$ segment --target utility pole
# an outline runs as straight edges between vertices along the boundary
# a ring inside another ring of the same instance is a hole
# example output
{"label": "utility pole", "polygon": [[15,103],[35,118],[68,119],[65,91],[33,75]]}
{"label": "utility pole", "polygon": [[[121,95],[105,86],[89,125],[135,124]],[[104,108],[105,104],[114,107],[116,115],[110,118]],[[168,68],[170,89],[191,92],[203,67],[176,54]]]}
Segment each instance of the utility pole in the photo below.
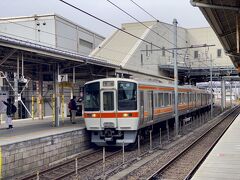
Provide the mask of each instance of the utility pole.
{"label": "utility pole", "polygon": [[210,69],[210,82],[211,96],[211,111],[210,115],[212,116],[210,116],[212,120],[213,116],[213,93],[212,78],[212,72],[213,64],[212,55],[210,55],[211,66]]}
{"label": "utility pole", "polygon": [[177,59],[177,23],[178,23],[176,19],[173,19],[173,25],[174,29],[173,31],[174,35],[173,33],[174,45],[174,87],[175,101],[174,105],[175,119],[175,135],[177,138],[179,131],[179,125],[178,108],[178,76]]}

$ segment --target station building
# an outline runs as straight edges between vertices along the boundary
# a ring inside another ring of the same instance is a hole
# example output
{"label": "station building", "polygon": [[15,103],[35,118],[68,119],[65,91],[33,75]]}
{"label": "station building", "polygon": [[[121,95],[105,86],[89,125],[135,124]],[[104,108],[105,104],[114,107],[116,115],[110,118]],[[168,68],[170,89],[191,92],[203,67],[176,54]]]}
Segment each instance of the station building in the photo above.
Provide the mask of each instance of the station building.
{"label": "station building", "polygon": [[48,46],[62,49],[75,52],[80,54],[87,55],[105,39],[104,37],[81,26],[59,15],[55,14],[45,14],[47,15],[42,15],[24,16],[4,18],[0,18],[0,34],[8,36],[12,36],[18,39],[21,39]]}
{"label": "station building", "polygon": [[[173,25],[162,22],[150,21],[141,23],[130,23],[122,24],[122,29],[147,41],[152,43],[152,45],[139,39],[137,39],[126,34],[119,30],[115,31],[112,35],[102,42],[99,47],[94,50],[90,55],[91,56],[106,59],[112,63],[120,65],[124,70],[156,76],[164,76],[173,77],[173,62],[174,58],[173,53]],[[227,69],[233,72],[234,68],[233,65],[229,57],[225,53],[221,44],[211,27],[197,28],[187,28],[177,27],[177,47],[182,48],[178,50],[178,66],[180,70],[183,69],[185,75],[191,69],[196,71],[207,68],[209,76],[209,71],[211,64],[211,59],[213,60],[213,69]],[[219,76],[219,72],[216,72],[216,76]],[[214,45],[209,47],[206,45]]]}

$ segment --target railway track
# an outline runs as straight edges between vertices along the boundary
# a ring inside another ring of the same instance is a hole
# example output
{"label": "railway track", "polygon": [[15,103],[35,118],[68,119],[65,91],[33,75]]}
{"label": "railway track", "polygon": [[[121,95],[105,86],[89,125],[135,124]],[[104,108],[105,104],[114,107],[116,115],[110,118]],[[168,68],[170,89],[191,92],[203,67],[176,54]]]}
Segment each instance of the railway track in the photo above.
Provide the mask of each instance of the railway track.
{"label": "railway track", "polygon": [[[73,174],[77,174],[76,171],[76,160],[77,158],[77,171],[82,171],[102,161],[103,160],[102,155],[102,150],[96,150],[96,151],[89,153],[85,155],[82,155],[76,158],[47,169],[41,171],[36,174],[34,174],[20,178],[18,179],[25,180],[34,180],[38,179],[45,180],[54,180],[63,179],[75,175]],[[106,152],[106,159],[110,158],[115,155],[120,153],[120,150],[112,152]]]}
{"label": "railway track", "polygon": [[[76,165],[75,159],[72,160],[39,172],[39,179],[47,179],[45,180],[52,179],[101,179],[103,174],[102,153],[102,149],[77,157],[78,161],[78,176],[75,169]],[[112,152],[106,152],[105,178],[107,178],[112,175],[118,172],[123,168],[122,159],[122,150]],[[125,152],[125,165],[128,166],[133,163],[137,161],[138,154],[137,149],[135,151]],[[149,148],[149,141],[144,141],[141,147],[141,157],[144,158],[148,156]],[[152,138],[156,140],[153,141],[153,150],[159,148],[159,135],[156,135],[156,139],[154,134]],[[168,138],[165,131],[161,132],[165,135],[161,138],[163,138],[163,144],[168,144],[169,142]],[[33,175],[27,176],[23,178],[18,179],[37,179],[36,173]]]}
{"label": "railway track", "polygon": [[155,172],[145,179],[151,180],[162,179],[190,179],[204,160],[215,145],[222,136],[238,115],[240,111],[240,107],[238,107],[228,114],[226,118],[225,118],[217,124],[202,135],[187,147],[171,159]]}
{"label": "railway track", "polygon": [[[101,177],[103,172],[102,171],[103,163],[102,165],[103,158],[102,149],[99,149],[99,150],[86,154],[67,161],[58,165],[48,168],[33,174],[27,175],[23,177],[18,178],[16,179],[23,180],[35,180],[39,178],[39,179],[44,180],[49,180],[68,179],[72,179],[77,177],[76,168],[76,158],[77,158],[78,170],[77,169],[78,174],[84,176],[87,180],[87,176],[84,174],[89,174],[87,173],[82,173],[90,169],[95,169],[95,173],[99,171],[98,175],[97,175],[100,179]],[[117,169],[122,167],[122,150],[123,149],[112,152],[106,151],[105,157],[106,159],[106,171]],[[137,150],[128,152],[126,152],[126,165],[130,161],[134,161],[137,154]],[[148,140],[144,140],[145,147],[146,146],[147,146],[142,154],[142,156],[146,155],[148,152]],[[113,162],[117,162],[119,164],[112,164],[111,159],[111,158],[115,157],[115,161],[114,159]],[[93,167],[98,165],[98,168]]]}

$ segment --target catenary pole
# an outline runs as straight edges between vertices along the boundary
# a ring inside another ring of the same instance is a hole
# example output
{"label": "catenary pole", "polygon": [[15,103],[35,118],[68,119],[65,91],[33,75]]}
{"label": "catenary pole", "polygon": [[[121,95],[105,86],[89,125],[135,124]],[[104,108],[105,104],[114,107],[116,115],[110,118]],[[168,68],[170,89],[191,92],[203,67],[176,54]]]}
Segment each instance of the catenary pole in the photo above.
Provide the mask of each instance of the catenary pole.
{"label": "catenary pole", "polygon": [[178,136],[179,130],[179,125],[178,108],[178,76],[177,59],[177,23],[178,23],[176,19],[173,19],[173,26],[174,30],[173,31],[174,47],[174,85],[175,101],[174,105],[175,119],[175,136]]}
{"label": "catenary pole", "polygon": [[211,113],[210,111],[211,118],[210,119],[214,118],[213,117],[213,91],[212,78],[212,74],[213,62],[212,55],[210,56],[211,60],[210,58],[211,63],[210,76],[210,82],[211,96]]}

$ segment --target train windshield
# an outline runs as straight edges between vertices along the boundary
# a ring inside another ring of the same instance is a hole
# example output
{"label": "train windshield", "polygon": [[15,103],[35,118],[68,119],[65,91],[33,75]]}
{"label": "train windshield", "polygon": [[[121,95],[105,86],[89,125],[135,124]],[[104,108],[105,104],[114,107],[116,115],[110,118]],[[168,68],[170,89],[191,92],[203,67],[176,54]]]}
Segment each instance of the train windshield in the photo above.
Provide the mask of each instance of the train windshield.
{"label": "train windshield", "polygon": [[85,100],[84,106],[84,110],[87,111],[99,111],[100,109],[100,83],[98,82],[94,82],[96,83],[93,83],[85,85],[85,95],[84,102]]}
{"label": "train windshield", "polygon": [[132,82],[120,81],[118,83],[118,110],[137,110],[137,84]]}

